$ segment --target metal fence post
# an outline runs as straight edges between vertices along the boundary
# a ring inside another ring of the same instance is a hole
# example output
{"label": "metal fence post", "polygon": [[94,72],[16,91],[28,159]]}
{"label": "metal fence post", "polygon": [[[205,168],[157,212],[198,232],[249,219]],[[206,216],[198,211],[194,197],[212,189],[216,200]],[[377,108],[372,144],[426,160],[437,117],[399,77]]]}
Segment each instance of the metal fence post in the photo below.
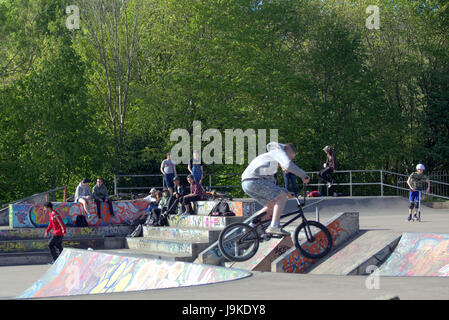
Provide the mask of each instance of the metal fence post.
{"label": "metal fence post", "polygon": [[353,196],[352,181],[352,171],[349,171],[350,177],[350,194],[351,198]]}
{"label": "metal fence post", "polygon": [[114,195],[117,196],[118,196],[117,189],[117,178],[115,174],[114,175]]}
{"label": "metal fence post", "polygon": [[213,190],[212,189],[211,174],[210,175],[209,173],[209,190]]}
{"label": "metal fence post", "polygon": [[381,168],[380,172],[381,176],[379,177],[381,177],[380,181],[381,187],[381,195],[383,198],[384,194],[384,190],[383,186],[384,188],[383,181],[383,171]]}
{"label": "metal fence post", "polygon": [[319,221],[319,209],[317,205],[316,210],[316,221],[320,222]]}

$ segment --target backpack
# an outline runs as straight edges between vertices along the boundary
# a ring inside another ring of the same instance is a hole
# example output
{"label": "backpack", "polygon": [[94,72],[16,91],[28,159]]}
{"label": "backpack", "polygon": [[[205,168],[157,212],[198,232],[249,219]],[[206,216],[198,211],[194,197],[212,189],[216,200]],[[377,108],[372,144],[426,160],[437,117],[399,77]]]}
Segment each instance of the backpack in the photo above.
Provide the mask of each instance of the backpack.
{"label": "backpack", "polygon": [[76,217],[75,226],[78,227],[88,227],[88,223],[84,215],[79,215]]}
{"label": "backpack", "polygon": [[211,210],[209,213],[209,216],[235,216],[235,214],[231,211],[228,203],[224,200],[220,200]]}

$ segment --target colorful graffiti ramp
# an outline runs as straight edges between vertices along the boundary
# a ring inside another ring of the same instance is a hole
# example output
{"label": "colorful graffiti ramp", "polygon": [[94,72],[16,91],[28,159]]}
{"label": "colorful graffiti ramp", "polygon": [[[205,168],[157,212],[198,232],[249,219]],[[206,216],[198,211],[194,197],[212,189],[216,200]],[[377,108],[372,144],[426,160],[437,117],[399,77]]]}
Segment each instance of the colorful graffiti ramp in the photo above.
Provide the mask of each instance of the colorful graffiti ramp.
{"label": "colorful graffiti ramp", "polygon": [[28,298],[53,297],[135,291],[203,285],[246,278],[252,274],[247,271],[207,265],[151,259],[129,257],[92,251],[75,249],[64,249],[59,258],[41,278],[18,297],[19,299]]}
{"label": "colorful graffiti ramp", "polygon": [[449,234],[423,233],[404,233],[401,238],[395,250],[382,266],[379,268],[379,274],[385,276],[436,276],[445,277],[449,276]]}

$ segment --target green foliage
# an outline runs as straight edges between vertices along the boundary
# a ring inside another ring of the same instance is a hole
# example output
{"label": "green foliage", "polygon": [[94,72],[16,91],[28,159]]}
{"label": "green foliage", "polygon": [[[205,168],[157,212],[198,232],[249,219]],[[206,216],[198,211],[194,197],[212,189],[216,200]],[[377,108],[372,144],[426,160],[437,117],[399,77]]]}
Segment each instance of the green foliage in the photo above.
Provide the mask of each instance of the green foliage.
{"label": "green foliage", "polygon": [[[2,0],[0,4],[0,192],[0,203],[67,183],[73,188],[83,176],[103,175],[111,183],[113,173],[158,173],[160,162],[175,143],[169,139],[171,131],[182,127],[192,133],[192,121],[201,121],[202,131],[209,129],[279,129],[279,141],[295,143],[298,150],[298,164],[306,170],[319,170],[324,159],[323,145],[333,145],[336,149],[341,169],[383,168],[407,173],[417,162],[424,162],[430,170],[444,170],[449,164],[449,77],[449,2],[441,0],[415,1],[282,0],[278,1],[228,0],[118,0],[70,1],[46,0]],[[80,5],[82,29],[69,32],[65,27],[65,7],[69,4]],[[373,4],[380,6],[380,31],[365,28],[366,7]],[[206,173],[241,173],[246,165],[208,165]],[[238,177],[215,176],[212,184],[238,184]],[[181,165],[177,171],[187,172],[186,165]]]}

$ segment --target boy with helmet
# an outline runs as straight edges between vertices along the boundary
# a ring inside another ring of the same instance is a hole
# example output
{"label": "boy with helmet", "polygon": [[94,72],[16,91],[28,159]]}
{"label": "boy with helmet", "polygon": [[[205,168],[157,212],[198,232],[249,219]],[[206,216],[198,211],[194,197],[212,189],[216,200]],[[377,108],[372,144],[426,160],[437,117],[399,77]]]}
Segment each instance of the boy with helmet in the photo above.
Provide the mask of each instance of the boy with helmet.
{"label": "boy with helmet", "polygon": [[[421,195],[422,191],[426,190],[426,194],[430,192],[430,181],[428,177],[424,174],[425,166],[422,164],[418,164],[416,167],[416,172],[412,173],[408,179],[407,183],[410,188],[409,199],[410,203],[409,208],[409,212],[408,221],[412,220],[412,212],[415,207],[415,213],[413,217],[415,219],[417,219],[417,212],[419,208],[419,205],[421,201]],[[417,199],[419,204],[414,204]]]}

